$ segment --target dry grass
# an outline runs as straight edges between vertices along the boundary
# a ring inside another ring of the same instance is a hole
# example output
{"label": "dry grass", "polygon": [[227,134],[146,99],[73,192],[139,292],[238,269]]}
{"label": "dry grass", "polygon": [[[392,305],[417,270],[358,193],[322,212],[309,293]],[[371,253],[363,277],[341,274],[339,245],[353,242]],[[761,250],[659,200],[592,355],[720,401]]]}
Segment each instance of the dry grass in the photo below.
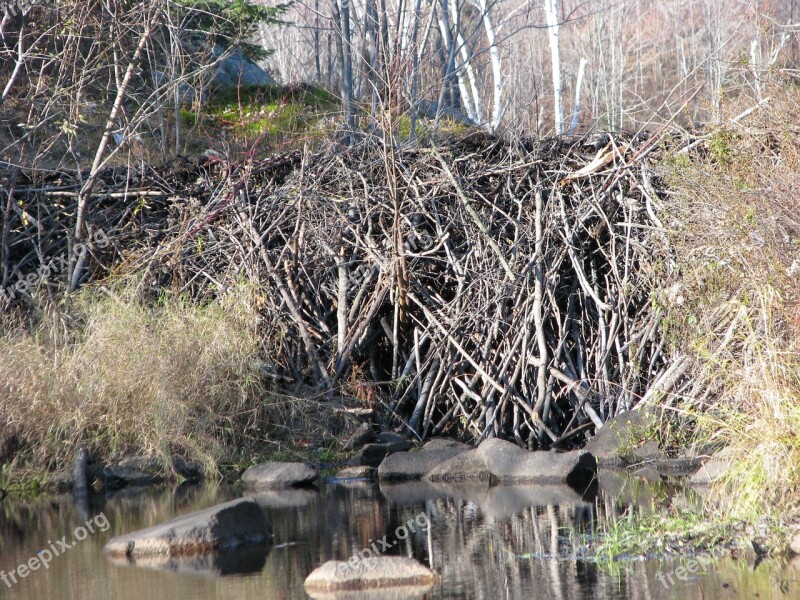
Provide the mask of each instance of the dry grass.
{"label": "dry grass", "polygon": [[71,306],[69,323],[50,311],[33,331],[9,334],[0,339],[0,412],[22,432],[23,450],[17,460],[33,467],[61,468],[70,459],[77,444],[85,444],[96,456],[109,457],[130,453],[182,454],[200,458],[210,465],[223,458],[229,449],[251,444],[261,437],[258,431],[269,408],[267,391],[259,375],[259,343],[254,331],[254,318],[245,309],[250,303],[235,295],[226,301],[200,307],[166,295],[152,307],[144,305],[125,289],[111,296],[85,290]]}
{"label": "dry grass", "polygon": [[[665,173],[677,195],[667,210],[679,258],[679,285],[672,289],[669,311],[670,327],[675,347],[690,348],[695,358],[698,389],[708,386],[710,393],[687,397],[673,407],[695,424],[694,436],[731,446],[736,463],[729,476],[713,490],[719,509],[736,517],[753,517],[777,510],[783,512],[800,508],[800,310],[800,130],[800,89],[791,82],[776,81],[768,93],[772,101],[741,122],[716,129],[697,153],[675,155]],[[741,98],[727,107],[731,117],[756,103],[754,99]]]}

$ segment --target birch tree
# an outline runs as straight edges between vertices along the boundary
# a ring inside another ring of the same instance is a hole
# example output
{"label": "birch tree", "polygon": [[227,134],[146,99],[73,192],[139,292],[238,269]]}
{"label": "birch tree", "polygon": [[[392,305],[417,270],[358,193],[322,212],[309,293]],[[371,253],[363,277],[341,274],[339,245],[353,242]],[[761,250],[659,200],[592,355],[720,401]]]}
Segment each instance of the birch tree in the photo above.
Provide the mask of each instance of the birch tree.
{"label": "birch tree", "polygon": [[554,105],[554,130],[557,136],[562,133],[563,121],[561,69],[561,64],[559,44],[559,33],[558,4],[557,0],[544,0],[544,6],[550,50]]}

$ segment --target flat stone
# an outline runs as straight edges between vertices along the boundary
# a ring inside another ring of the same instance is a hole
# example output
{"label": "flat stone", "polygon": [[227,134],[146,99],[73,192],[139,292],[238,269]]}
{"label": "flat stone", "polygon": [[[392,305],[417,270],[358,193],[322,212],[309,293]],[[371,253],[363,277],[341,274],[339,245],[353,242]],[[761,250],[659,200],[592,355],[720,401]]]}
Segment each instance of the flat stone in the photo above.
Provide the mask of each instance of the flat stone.
{"label": "flat stone", "polygon": [[318,470],[304,463],[265,462],[249,468],[242,474],[241,480],[250,487],[258,489],[281,488],[312,483],[318,476]]}
{"label": "flat stone", "polygon": [[166,464],[161,456],[127,456],[114,463],[103,466],[97,471],[92,472],[92,465],[89,465],[89,480],[97,479],[105,490],[116,490],[128,486],[146,486],[158,484],[170,479],[174,479],[176,474],[187,480],[197,480],[203,477],[203,465],[197,461],[180,457],[170,457],[170,464]]}
{"label": "flat stone", "polygon": [[134,468],[124,466],[120,464],[108,465],[101,471],[98,477],[102,484],[104,489],[113,490],[129,486],[147,486],[162,483],[166,480],[163,475],[141,471]]}
{"label": "flat stone", "polygon": [[363,466],[353,466],[349,467],[346,467],[337,472],[334,479],[341,480],[348,480],[352,479],[367,480],[371,481],[374,480],[377,471],[375,467]]}
{"label": "flat stone", "polygon": [[347,440],[342,449],[345,451],[353,450],[362,446],[375,440],[376,434],[371,424],[369,423],[362,423],[351,437]]}
{"label": "flat stone", "polygon": [[469,445],[445,438],[434,438],[426,443],[418,452],[401,452],[390,455],[381,463],[378,469],[378,475],[381,480],[399,481],[420,479],[426,475],[430,470],[452,458],[471,449]]}
{"label": "flat stone", "polygon": [[494,438],[484,441],[478,448],[460,454],[436,467],[425,476],[430,481],[442,481],[466,479],[488,479],[493,483],[507,483],[565,484],[577,489],[583,490],[596,479],[597,463],[592,454],[583,450],[564,453],[550,452],[530,452],[521,448],[510,442]]}
{"label": "flat stone", "polygon": [[438,580],[438,576],[432,571],[413,558],[394,556],[384,556],[360,559],[356,558],[349,562],[341,561],[329,561],[316,569],[306,578],[304,586],[308,592],[361,590],[374,589],[396,586],[423,585],[431,585]]}
{"label": "flat stone", "polygon": [[178,517],[152,527],[114,538],[107,543],[103,551],[106,556],[133,559],[150,556],[187,556],[227,550],[247,545],[267,544],[271,537],[270,526],[264,513],[252,498],[242,498],[206,509]]}

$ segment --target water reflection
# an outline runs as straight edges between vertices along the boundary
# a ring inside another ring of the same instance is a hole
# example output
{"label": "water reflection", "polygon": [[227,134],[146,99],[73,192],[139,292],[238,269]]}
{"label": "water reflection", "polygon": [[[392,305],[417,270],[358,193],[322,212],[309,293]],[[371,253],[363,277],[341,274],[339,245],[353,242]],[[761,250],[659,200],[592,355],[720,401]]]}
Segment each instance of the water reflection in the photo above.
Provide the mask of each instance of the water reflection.
{"label": "water reflection", "polygon": [[[106,560],[100,551],[108,539],[237,497],[244,492],[235,488],[192,485],[171,490],[127,489],[104,496],[89,496],[77,504],[71,496],[45,497],[30,501],[10,497],[3,502],[0,520],[0,569],[7,572],[24,563],[53,540],[72,535],[73,530],[101,512],[112,525],[107,531],[91,535],[53,560],[48,569],[33,572],[9,587],[0,582],[0,598],[90,599],[141,600],[172,598],[291,599],[308,597],[303,590],[303,579],[318,565],[330,559],[345,560],[385,536],[386,553],[413,556],[441,573],[442,581],[422,594],[424,598],[519,598],[600,599],[623,598],[699,600],[785,596],[800,597],[800,584],[795,566],[768,561],[755,568],[752,560],[724,558],[691,575],[677,569],[681,561],[629,561],[609,568],[581,558],[580,547],[601,521],[618,517],[630,503],[648,512],[671,503],[690,506],[697,500],[685,495],[670,481],[627,478],[615,473],[601,473],[599,495],[580,495],[568,488],[543,486],[505,486],[425,484],[338,486],[258,494],[255,498],[271,520],[274,534],[273,545],[199,560],[119,564]],[[422,514],[430,521],[430,529],[417,529],[400,539],[397,529]]]}

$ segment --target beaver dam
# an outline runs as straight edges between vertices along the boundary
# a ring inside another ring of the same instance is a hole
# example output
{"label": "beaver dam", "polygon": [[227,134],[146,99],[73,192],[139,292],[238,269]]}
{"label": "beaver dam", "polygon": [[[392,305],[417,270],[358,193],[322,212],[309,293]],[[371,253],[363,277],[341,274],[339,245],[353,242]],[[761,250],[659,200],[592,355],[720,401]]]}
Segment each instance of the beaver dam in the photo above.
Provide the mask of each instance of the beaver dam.
{"label": "beaver dam", "polygon": [[401,148],[370,137],[350,147],[332,143],[318,152],[299,152],[237,164],[210,153],[198,160],[179,159],[160,168],[146,165],[106,168],[87,190],[86,175],[16,171],[3,174],[2,204],[6,207],[2,241],[3,309],[25,313],[34,300],[62,298],[68,289],[102,284],[108,277],[138,277],[141,297],[153,299],[164,289],[179,292],[199,303],[221,298],[243,280],[252,286],[262,352],[272,377],[286,386],[356,396],[423,438],[445,432],[475,441],[499,435],[528,448],[577,447],[609,418],[642,403],[662,400],[666,393],[697,392],[687,375],[688,363],[666,344],[658,292],[673,274],[672,250],[660,213],[667,199],[665,188],[649,164],[663,144],[662,135],[618,135],[507,142],[477,132],[427,148]]}

